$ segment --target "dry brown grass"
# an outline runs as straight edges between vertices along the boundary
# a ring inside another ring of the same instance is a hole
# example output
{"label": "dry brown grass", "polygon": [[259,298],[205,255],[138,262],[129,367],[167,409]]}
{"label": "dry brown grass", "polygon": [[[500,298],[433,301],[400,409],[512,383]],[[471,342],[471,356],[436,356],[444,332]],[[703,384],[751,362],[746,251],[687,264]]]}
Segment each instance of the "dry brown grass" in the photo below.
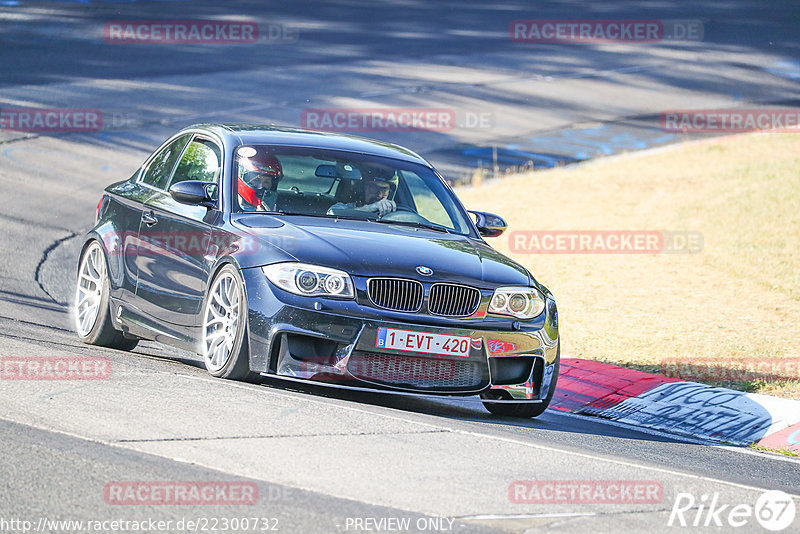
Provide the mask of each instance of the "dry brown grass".
{"label": "dry brown grass", "polygon": [[[564,354],[656,371],[661,361],[677,359],[698,362],[730,358],[777,359],[800,357],[800,134],[752,134],[683,145],[671,149],[597,160],[581,166],[535,172],[486,183],[480,188],[461,188],[456,191],[467,207],[498,213],[507,219],[510,230],[681,230],[702,232],[705,246],[700,254],[605,255],[601,254],[511,254],[507,235],[489,242],[527,267],[555,294],[559,304]],[[795,374],[785,381],[755,380],[723,383],[728,387],[800,399],[800,378]]]}

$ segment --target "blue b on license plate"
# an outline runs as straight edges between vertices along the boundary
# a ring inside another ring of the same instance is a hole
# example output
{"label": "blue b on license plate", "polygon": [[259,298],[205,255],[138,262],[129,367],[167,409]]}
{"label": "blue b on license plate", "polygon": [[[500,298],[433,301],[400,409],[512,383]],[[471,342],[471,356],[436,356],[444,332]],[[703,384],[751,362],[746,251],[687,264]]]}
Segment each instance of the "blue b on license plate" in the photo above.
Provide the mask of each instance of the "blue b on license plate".
{"label": "blue b on license plate", "polygon": [[468,357],[470,352],[471,340],[470,336],[447,335],[381,327],[379,326],[376,341],[376,348],[406,351],[422,353],[463,357]]}

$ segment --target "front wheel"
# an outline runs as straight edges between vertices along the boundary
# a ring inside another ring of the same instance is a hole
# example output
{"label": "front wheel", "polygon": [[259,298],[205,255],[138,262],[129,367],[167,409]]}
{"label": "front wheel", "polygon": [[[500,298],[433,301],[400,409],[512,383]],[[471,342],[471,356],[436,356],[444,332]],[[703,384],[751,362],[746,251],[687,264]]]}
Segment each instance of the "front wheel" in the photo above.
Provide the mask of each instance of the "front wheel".
{"label": "front wheel", "polygon": [[137,345],[138,339],[125,338],[123,333],[113,327],[109,302],[109,283],[105,258],[103,250],[98,241],[92,241],[86,248],[79,263],[78,276],[75,293],[73,314],[77,334],[84,343],[123,350],[131,350]]}
{"label": "front wheel", "polygon": [[[545,399],[541,402],[527,402],[501,403],[483,402],[484,406],[492,415],[522,418],[531,418],[539,416],[548,408],[556,389],[557,382],[560,366],[560,344],[554,365],[553,375],[548,393]],[[497,399],[510,398],[510,394],[501,390],[499,391],[492,391],[482,394],[482,398],[489,399]]]}
{"label": "front wheel", "polygon": [[210,374],[216,377],[238,380],[248,380],[258,376],[249,370],[249,353],[246,335],[246,318],[248,310],[243,281],[236,268],[229,264],[221,268],[212,281],[204,303],[202,331],[202,355],[206,368]]}

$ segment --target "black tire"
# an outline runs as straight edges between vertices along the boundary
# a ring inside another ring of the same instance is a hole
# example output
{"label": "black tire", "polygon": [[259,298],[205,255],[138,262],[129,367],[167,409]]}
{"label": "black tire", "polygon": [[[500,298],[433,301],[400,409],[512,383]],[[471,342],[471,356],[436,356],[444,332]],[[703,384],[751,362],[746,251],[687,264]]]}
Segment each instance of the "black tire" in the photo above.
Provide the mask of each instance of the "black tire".
{"label": "black tire", "polygon": [[[249,366],[249,347],[247,331],[247,318],[248,310],[246,294],[243,280],[239,272],[234,266],[227,264],[218,270],[208,287],[201,314],[201,346],[203,351],[200,355],[203,359],[206,368],[211,375],[220,378],[251,382],[261,378],[259,374],[251,372]],[[218,305],[214,302],[212,292],[217,289],[217,284],[225,278],[235,280],[238,297],[238,319],[236,325],[236,331],[233,337],[232,347],[223,361],[214,363],[212,355],[207,354],[208,347],[207,335],[218,333],[221,329],[209,329],[206,324],[209,307],[213,306],[218,310]]]}
{"label": "black tire", "polygon": [[[76,332],[81,341],[88,344],[129,351],[137,346],[139,339],[125,337],[122,332],[114,328],[111,317],[111,311],[109,299],[109,285],[107,264],[103,248],[98,241],[93,240],[88,244],[81,256],[78,266],[78,278],[76,285],[75,297],[73,302]],[[82,275],[84,264],[88,259],[88,254],[95,254],[94,259],[101,268],[95,272],[100,276],[99,303],[94,321],[90,329],[81,326],[79,309],[81,293]]]}
{"label": "black tire", "polygon": [[[555,364],[554,372],[549,391],[547,397],[541,402],[519,402],[506,404],[498,403],[483,402],[484,407],[492,414],[498,416],[521,418],[531,418],[539,416],[548,408],[556,389],[560,365],[560,342],[559,344]],[[504,391],[492,391],[481,395],[482,398],[491,398],[495,399],[510,398],[510,394]]]}

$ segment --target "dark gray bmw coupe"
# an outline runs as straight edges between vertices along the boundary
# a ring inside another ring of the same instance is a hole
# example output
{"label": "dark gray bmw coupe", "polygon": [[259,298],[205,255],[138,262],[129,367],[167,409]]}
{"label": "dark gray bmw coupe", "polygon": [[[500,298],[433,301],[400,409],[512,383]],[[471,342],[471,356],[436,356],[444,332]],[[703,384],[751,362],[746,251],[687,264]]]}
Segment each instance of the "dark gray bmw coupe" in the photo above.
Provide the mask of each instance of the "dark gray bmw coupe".
{"label": "dark gray bmw coupe", "polygon": [[494,250],[482,238],[499,236],[507,227],[501,218],[488,213],[466,211],[448,185],[424,159],[402,147],[350,136],[256,125],[202,124],[181,130],[159,147],[129,179],[110,185],[97,206],[96,223],[86,236],[79,260],[74,309],[76,330],[83,342],[128,350],[143,338],[199,352],[212,376],[244,380],[264,375],[363,389],[449,395],[479,395],[489,412],[530,418],[544,412],[555,392],[560,356],[557,309],[553,296],[525,268]]}

